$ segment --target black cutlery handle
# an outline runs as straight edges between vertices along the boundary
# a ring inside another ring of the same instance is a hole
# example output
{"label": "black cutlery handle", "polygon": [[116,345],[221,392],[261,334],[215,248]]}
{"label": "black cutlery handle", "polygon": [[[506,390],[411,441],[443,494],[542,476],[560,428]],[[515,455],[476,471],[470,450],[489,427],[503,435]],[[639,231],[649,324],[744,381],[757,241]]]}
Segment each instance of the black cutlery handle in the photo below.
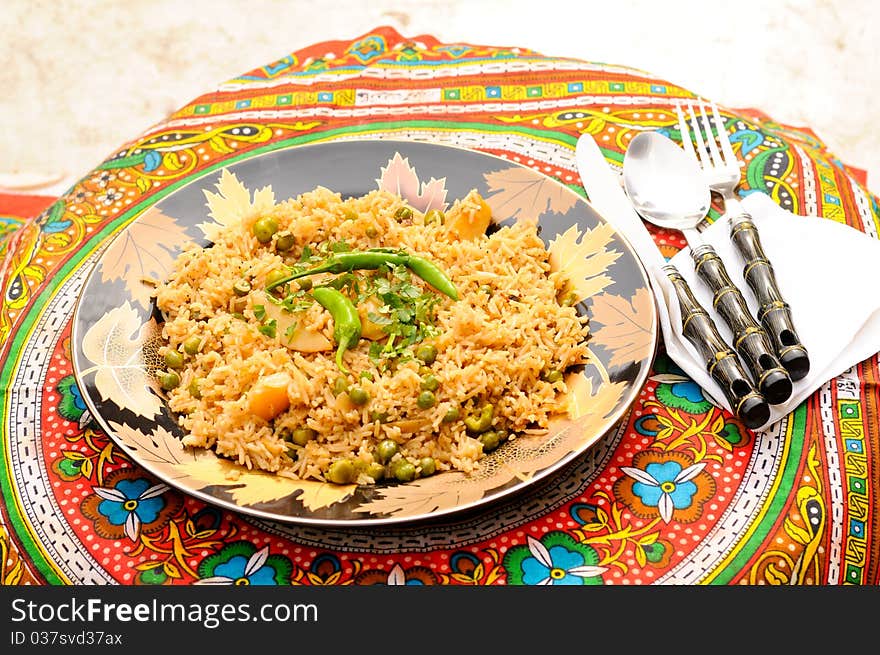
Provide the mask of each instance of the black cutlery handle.
{"label": "black cutlery handle", "polygon": [[681,308],[682,332],[696,349],[705,362],[707,371],[722,389],[733,411],[748,428],[756,428],[766,423],[770,416],[769,404],[755,387],[749,377],[743,369],[737,356],[720,335],[712,318],[695,298],[687,282],[673,265],[666,265],[664,269],[674,288]]}
{"label": "black cutlery handle", "polygon": [[722,260],[711,245],[705,244],[692,249],[692,255],[697,273],[713,293],[713,307],[722,317],[733,334],[733,345],[750,371],[757,387],[769,404],[778,404],[784,402],[791,396],[793,386],[789,373],[780,363],[766,332],[753,317],[741,292],[733,283]]}
{"label": "black cutlery handle", "polygon": [[743,271],[743,275],[759,303],[759,319],[772,341],[781,364],[789,371],[792,380],[799,380],[806,376],[810,368],[809,356],[795,329],[790,307],[779,290],[772,265],[763,250],[758,231],[749,214],[743,212],[731,218],[731,237],[745,263]]}

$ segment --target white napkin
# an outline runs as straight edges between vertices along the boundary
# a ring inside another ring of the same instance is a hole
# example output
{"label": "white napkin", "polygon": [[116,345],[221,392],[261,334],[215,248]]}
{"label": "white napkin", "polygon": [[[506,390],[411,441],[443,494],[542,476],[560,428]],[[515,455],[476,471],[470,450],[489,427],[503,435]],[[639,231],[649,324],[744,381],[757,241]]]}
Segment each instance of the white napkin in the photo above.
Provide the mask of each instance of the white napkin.
{"label": "white napkin", "polygon": [[[742,207],[751,214],[766,254],[772,265],[781,294],[790,306],[795,328],[810,357],[811,369],[806,377],[793,383],[793,393],[786,403],[771,406],[771,418],[761,429],[765,429],[789,413],[825,382],[880,351],[880,242],[853,228],[823,218],[795,215],[779,206],[766,194],[754,193],[741,200]],[[662,290],[670,313],[659,298],[661,324],[667,354],[721,406],[732,411],[721,388],[708,373],[695,348],[681,335],[680,310],[674,290],[665,274],[652,265],[649,271],[656,284],[655,291]],[[719,220],[702,232],[703,241],[712,244],[724,262],[731,279],[740,288],[755,317],[759,305],[742,276],[743,263],[730,238],[728,220]],[[731,344],[731,332],[722,319],[712,308],[712,294],[695,272],[689,249],[684,249],[670,260],[690,284],[693,294],[714,319],[720,334]]]}

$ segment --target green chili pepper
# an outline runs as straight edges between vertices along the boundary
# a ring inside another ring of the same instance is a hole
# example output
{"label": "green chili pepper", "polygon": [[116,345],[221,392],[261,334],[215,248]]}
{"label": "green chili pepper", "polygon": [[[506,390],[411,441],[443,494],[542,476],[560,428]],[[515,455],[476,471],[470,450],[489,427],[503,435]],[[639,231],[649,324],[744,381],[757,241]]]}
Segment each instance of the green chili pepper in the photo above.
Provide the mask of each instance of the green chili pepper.
{"label": "green chili pepper", "polygon": [[312,290],[312,295],[316,301],[329,311],[334,321],[334,338],[337,343],[336,362],[339,369],[346,374],[349,372],[343,363],[342,356],[347,349],[356,345],[360,339],[362,326],[357,310],[352,301],[338,290],[328,287],[317,287]]}
{"label": "green chili pepper", "polygon": [[404,265],[433,288],[455,300],[460,299],[457,289],[441,269],[426,259],[397,250],[377,248],[364,251],[352,251],[335,253],[327,258],[324,262],[313,268],[292,273],[284,277],[270,281],[266,286],[266,290],[270,291],[275,287],[299,278],[320,273],[343,273],[355,270],[375,270],[387,265]]}
{"label": "green chili pepper", "polygon": [[373,270],[387,264],[406,264],[408,255],[394,251],[376,249],[365,251],[352,251],[336,253],[328,257],[324,262],[313,268],[293,273],[266,286],[266,290],[270,290],[275,286],[302,277],[320,273],[332,273],[336,274],[348,272],[355,270]]}
{"label": "green chili pepper", "polygon": [[455,300],[459,300],[459,295],[455,287],[443,271],[433,263],[421,257],[410,255],[405,264],[409,269],[428,284],[438,291]]}

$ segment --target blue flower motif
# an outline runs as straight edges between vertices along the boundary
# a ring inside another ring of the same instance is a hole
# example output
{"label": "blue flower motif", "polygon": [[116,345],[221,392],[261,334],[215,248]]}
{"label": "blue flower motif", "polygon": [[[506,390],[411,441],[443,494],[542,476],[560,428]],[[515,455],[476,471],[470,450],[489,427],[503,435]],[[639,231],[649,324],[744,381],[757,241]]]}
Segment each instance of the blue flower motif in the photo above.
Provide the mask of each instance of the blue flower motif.
{"label": "blue flower motif", "polygon": [[290,562],[285,558],[275,555],[270,555],[268,546],[258,550],[251,544],[244,542],[237,542],[229,545],[220,553],[210,557],[200,567],[200,575],[210,574],[198,580],[196,584],[241,585],[257,585],[268,586],[280,584],[279,575],[283,580],[290,575]]}
{"label": "blue flower motif", "polygon": [[689,508],[698,489],[697,485],[691,481],[705,466],[704,462],[685,467],[675,460],[666,462],[652,462],[646,465],[644,470],[632,467],[622,467],[621,471],[637,481],[632,485],[632,491],[646,506],[657,507],[661,516],[665,522],[669,522],[675,509]]}
{"label": "blue flower motif", "polygon": [[524,584],[533,585],[549,584],[556,585],[581,585],[584,572],[581,567],[585,564],[584,557],[579,553],[567,550],[561,546],[556,546],[546,549],[546,558],[540,553],[534,551],[534,545],[530,543],[530,548],[533,552],[533,557],[525,559],[522,563]]}
{"label": "blue flower motif", "polygon": [[267,554],[267,547],[256,553],[250,559],[239,555],[233,557],[225,563],[218,565],[215,569],[215,575],[228,578],[234,581],[246,579],[250,585],[275,585],[275,571],[270,566],[253,561],[255,557]]}
{"label": "blue flower motif", "polygon": [[671,390],[673,394],[681,398],[684,398],[693,403],[701,403],[705,401],[705,398],[699,385],[689,379],[688,381],[680,382],[673,384]]}
{"label": "blue flower motif", "polygon": [[83,411],[87,408],[86,407],[82,393],[77,385],[75,383],[70,386],[70,391],[72,395],[74,405],[79,409]]}
{"label": "blue flower motif", "polygon": [[112,487],[93,487],[94,493],[102,499],[96,510],[114,526],[124,526],[125,535],[133,541],[138,539],[142,525],[155,522],[167,504],[161,495],[170,488],[162,483],[151,486],[150,481],[144,478],[131,479],[125,478],[120,480]]}
{"label": "blue flower motif", "polygon": [[73,375],[68,375],[61,379],[55,388],[59,393],[59,401],[57,407],[58,413],[67,420],[78,423],[83,428],[91,419],[91,414],[87,412],[87,408],[85,404],[81,390],[79,388]]}
{"label": "blue flower motif", "polygon": [[711,404],[698,384],[691,379],[671,360],[664,356],[657,359],[656,366],[657,373],[649,378],[658,383],[655,390],[656,399],[668,407],[694,414],[701,414],[710,409]]}
{"label": "blue flower motif", "polygon": [[591,546],[576,542],[569,534],[553,531],[540,540],[530,536],[526,539],[528,544],[515,546],[505,556],[504,567],[508,570],[509,584],[540,585],[586,585],[602,583],[601,575],[607,568],[599,565],[599,556]]}

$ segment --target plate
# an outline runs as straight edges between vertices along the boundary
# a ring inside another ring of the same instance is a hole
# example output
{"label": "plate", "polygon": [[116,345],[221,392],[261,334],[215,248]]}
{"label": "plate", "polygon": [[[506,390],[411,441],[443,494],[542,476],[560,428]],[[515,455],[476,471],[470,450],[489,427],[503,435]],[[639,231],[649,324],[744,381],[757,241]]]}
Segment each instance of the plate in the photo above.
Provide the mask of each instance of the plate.
{"label": "plate", "polygon": [[[114,237],[96,261],[80,293],[74,313],[72,338],[76,379],[89,410],[115,443],[133,460],[163,482],[205,501],[264,519],[319,525],[367,525],[414,521],[480,507],[543,479],[585,452],[624,416],[647,379],[658,343],[657,311],[645,271],[629,243],[576,191],[539,171],[495,155],[428,142],[383,140],[339,141],[292,147],[261,154],[201,174],[148,207]],[[590,317],[590,360],[583,370],[569,374],[568,415],[558,417],[545,435],[520,435],[489,454],[476,473],[445,472],[411,482],[368,485],[338,485],[283,477],[247,469],[205,450],[183,447],[184,434],[158,390],[150,364],[160,341],[160,317],[145,280],[164,280],[185,243],[208,244],[213,226],[209,207],[265,203],[268,186],[278,202],[323,185],[345,197],[362,195],[380,186],[398,189],[411,205],[424,211],[436,198],[459,199],[476,188],[491,207],[497,224],[534,220],[556,266],[564,266],[584,298],[577,306]]]}

